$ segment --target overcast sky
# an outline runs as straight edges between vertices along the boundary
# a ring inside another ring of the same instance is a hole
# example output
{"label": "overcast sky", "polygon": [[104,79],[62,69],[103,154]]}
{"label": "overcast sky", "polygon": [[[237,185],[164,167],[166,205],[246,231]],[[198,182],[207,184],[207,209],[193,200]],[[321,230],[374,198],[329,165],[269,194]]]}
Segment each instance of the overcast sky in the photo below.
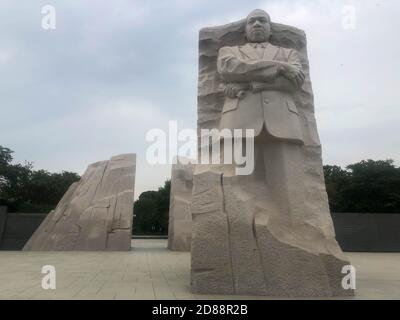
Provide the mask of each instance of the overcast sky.
{"label": "overcast sky", "polygon": [[[122,0],[45,0],[0,0],[0,144],[15,150],[15,161],[32,161],[37,169],[53,171],[69,170],[82,174],[88,164],[121,153],[138,153],[136,196],[146,190],[157,189],[170,175],[170,166],[149,166],[144,159],[148,144],[145,140],[146,131],[153,128],[167,128],[168,120],[177,120],[180,128],[196,128],[197,65],[198,31],[201,27],[218,25],[244,18],[253,8],[262,8],[269,12],[273,21],[289,24],[305,30],[307,34],[318,125],[323,148],[324,163],[344,166],[365,159],[393,159],[400,165],[400,45],[399,41],[400,19],[400,0],[365,0],[355,1],[333,0],[271,0],[267,1],[203,0],[134,1]],[[43,30],[41,8],[48,3],[56,8],[56,30]],[[356,29],[343,29],[343,7],[352,4],[356,10]]]}

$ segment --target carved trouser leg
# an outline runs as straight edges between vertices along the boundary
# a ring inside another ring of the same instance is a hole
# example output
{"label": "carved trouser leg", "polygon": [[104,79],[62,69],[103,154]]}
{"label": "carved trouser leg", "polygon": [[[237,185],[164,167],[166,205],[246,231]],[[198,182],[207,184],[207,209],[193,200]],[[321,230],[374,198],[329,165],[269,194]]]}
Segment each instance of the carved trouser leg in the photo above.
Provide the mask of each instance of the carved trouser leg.
{"label": "carved trouser leg", "polygon": [[282,210],[282,218],[286,218],[293,222],[304,217],[304,204],[305,200],[304,189],[304,162],[301,145],[297,143],[273,140],[271,140],[259,146],[263,152],[266,184],[271,193],[273,199],[276,199],[278,207]]}

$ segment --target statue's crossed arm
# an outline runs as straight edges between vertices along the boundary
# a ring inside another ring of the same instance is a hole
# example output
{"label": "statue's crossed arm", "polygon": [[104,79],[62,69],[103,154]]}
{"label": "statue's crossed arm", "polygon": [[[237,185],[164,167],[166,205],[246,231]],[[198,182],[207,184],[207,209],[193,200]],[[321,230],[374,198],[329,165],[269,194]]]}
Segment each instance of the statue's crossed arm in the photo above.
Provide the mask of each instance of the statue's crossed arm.
{"label": "statue's crossed arm", "polygon": [[280,90],[292,92],[298,90],[302,85],[305,79],[300,60],[295,50],[288,50],[287,61],[255,59],[244,60],[238,53],[237,48],[233,47],[224,47],[220,49],[217,62],[218,71],[222,78],[226,84],[225,94],[231,97],[235,97],[244,90]]}

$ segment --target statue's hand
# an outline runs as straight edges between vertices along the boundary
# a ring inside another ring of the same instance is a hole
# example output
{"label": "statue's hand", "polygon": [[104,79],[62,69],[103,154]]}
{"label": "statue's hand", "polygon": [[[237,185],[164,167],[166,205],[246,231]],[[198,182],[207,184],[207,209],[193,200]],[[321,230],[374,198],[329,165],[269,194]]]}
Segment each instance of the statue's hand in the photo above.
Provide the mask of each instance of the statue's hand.
{"label": "statue's hand", "polygon": [[224,91],[225,96],[226,96],[233,99],[238,98],[242,98],[244,95],[246,90],[250,89],[249,88],[248,84],[239,84],[229,83],[231,84],[226,84]]}
{"label": "statue's hand", "polygon": [[283,64],[281,68],[281,74],[289,80],[293,82],[297,87],[301,87],[304,82],[305,78],[305,75],[303,71],[299,68],[295,66],[288,64]]}

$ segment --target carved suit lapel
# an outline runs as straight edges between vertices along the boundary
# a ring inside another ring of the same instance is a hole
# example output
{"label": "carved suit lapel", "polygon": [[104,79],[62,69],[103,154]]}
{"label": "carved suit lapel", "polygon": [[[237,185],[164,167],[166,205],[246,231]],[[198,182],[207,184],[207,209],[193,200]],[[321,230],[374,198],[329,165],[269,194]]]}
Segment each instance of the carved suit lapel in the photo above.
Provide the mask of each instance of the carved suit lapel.
{"label": "carved suit lapel", "polygon": [[248,43],[243,46],[240,46],[239,49],[244,56],[251,60],[259,60],[259,57],[257,53],[256,49],[255,49]]}
{"label": "carved suit lapel", "polygon": [[264,50],[263,60],[270,61],[276,60],[275,59],[279,50],[279,47],[277,47],[268,43],[266,48]]}

